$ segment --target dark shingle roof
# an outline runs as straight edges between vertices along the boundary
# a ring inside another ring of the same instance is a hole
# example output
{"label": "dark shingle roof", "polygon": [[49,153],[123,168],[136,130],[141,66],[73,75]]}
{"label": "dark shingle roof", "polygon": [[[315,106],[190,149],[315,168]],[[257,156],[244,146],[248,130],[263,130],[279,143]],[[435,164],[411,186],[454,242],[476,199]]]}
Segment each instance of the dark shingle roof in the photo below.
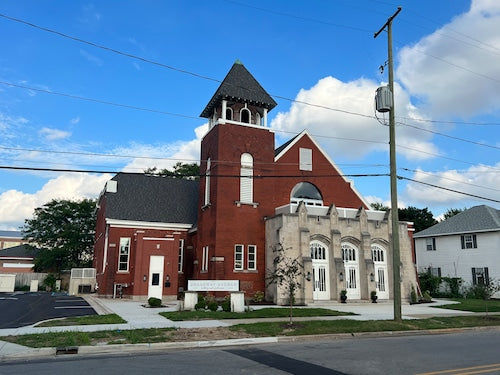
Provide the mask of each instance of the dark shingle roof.
{"label": "dark shingle roof", "polygon": [[106,218],[110,219],[140,221],[185,224],[195,225],[197,221],[197,212],[199,181],[176,178],[138,174],[118,173],[112,180],[117,181],[117,193],[106,192]]}
{"label": "dark shingle roof", "polygon": [[449,218],[435,225],[417,233],[413,236],[416,238],[433,236],[475,232],[496,231],[500,230],[500,211],[489,206],[483,205],[479,205],[471,208]]}
{"label": "dark shingle roof", "polygon": [[30,248],[28,246],[24,245],[19,245],[17,246],[16,246],[0,250],[0,257],[16,257],[31,258],[35,258],[39,250]]}
{"label": "dark shingle roof", "polygon": [[214,108],[224,99],[233,100],[239,102],[246,102],[269,110],[275,107],[277,104],[267,92],[262,87],[254,77],[253,77],[240,61],[236,61],[211,99],[203,111],[200,116],[208,119],[212,114]]}

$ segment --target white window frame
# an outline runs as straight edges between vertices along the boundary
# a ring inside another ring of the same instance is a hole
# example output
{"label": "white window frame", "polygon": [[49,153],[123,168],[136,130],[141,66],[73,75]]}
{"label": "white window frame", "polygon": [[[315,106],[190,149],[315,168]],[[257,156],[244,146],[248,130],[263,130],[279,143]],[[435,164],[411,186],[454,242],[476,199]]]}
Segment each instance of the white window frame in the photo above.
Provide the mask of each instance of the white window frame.
{"label": "white window frame", "polygon": [[241,161],[240,184],[240,202],[245,203],[253,203],[253,156],[248,153],[243,153],[241,156]]}
{"label": "white window frame", "polygon": [[[256,270],[257,268],[257,246],[255,245],[248,245],[247,256],[247,269],[250,270]],[[253,258],[253,259],[250,258],[254,257]]]}
{"label": "white window frame", "polygon": [[[118,259],[118,272],[129,272],[130,251],[131,239],[130,237],[120,237],[120,241]],[[126,249],[126,253],[122,253],[122,249]],[[122,260],[122,256],[125,257],[126,261]],[[124,266],[125,264],[125,268],[121,268],[123,264]]]}
{"label": "white window frame", "polygon": [[473,249],[477,248],[477,239],[476,234],[465,234],[461,236],[461,245],[462,249]]}
{"label": "white window frame", "polygon": [[299,169],[301,170],[308,171],[312,171],[312,149],[303,148],[299,148]]}
{"label": "white window frame", "polygon": [[236,271],[240,271],[244,269],[244,245],[242,244],[235,244],[234,251],[234,270]]}
{"label": "white window frame", "polygon": [[429,251],[436,251],[436,238],[432,237],[425,239],[426,245],[426,250]]}
{"label": "white window frame", "polygon": [[178,271],[179,273],[183,273],[184,255],[184,239],[180,239],[179,242],[179,246],[178,265]]}
{"label": "white window frame", "polygon": [[209,246],[204,246],[202,250],[202,259],[201,272],[208,272],[209,253]]}
{"label": "white window frame", "polygon": [[207,162],[205,176],[205,185],[204,200],[204,204],[205,206],[210,204],[210,176],[211,170],[210,172],[211,166],[211,161],[208,157]]}

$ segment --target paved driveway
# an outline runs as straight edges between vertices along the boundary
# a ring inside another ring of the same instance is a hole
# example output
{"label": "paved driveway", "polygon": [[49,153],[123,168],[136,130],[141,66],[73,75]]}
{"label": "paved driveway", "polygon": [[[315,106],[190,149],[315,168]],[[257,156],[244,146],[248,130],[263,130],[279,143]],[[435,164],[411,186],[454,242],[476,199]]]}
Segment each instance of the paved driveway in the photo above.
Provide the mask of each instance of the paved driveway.
{"label": "paved driveway", "polygon": [[95,311],[83,298],[59,294],[55,294],[44,292],[38,292],[34,293],[0,293],[0,329],[9,328],[16,328],[33,324],[48,319],[74,316],[95,315]]}

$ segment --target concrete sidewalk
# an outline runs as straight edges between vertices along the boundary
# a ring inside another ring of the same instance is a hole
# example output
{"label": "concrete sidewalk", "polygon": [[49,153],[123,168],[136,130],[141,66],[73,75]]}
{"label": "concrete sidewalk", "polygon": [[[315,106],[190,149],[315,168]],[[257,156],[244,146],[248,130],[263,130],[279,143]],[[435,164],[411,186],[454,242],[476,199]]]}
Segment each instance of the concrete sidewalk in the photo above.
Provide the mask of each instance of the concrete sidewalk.
{"label": "concrete sidewalk", "polygon": [[[66,326],[54,327],[37,327],[36,324],[24,327],[0,330],[0,336],[21,335],[39,333],[72,331],[87,332],[109,330],[126,330],[148,328],[183,328],[220,327],[238,324],[277,320],[284,320],[288,318],[268,319],[244,319],[192,321],[174,322],[159,315],[160,311],[178,311],[178,301],[174,301],[161,308],[145,308],[144,303],[121,299],[109,299],[99,298],[91,295],[84,297],[91,306],[95,309],[98,314],[108,314],[115,313],[128,322],[123,324]],[[354,313],[358,315],[334,317],[302,318],[295,318],[295,320],[327,320],[342,319],[365,320],[393,320],[393,306],[392,301],[384,301],[374,304],[365,302],[361,303],[351,303],[343,304],[331,301],[313,303],[308,306],[295,308],[323,308]],[[426,318],[432,316],[451,316],[473,314],[468,312],[435,308],[440,305],[455,303],[449,301],[437,300],[433,303],[416,305],[402,304],[402,311],[403,319],[413,319]],[[17,358],[52,355],[56,352],[54,348],[35,349],[5,342],[0,340],[0,359],[13,359]],[[263,338],[254,340],[244,339],[244,343],[267,341]],[[121,350],[122,345],[113,345],[114,350]],[[183,348],[182,343],[169,343]],[[270,306],[252,306],[252,308],[257,309]],[[100,347],[100,352],[106,352],[108,348]],[[190,346],[196,346],[191,342]]]}

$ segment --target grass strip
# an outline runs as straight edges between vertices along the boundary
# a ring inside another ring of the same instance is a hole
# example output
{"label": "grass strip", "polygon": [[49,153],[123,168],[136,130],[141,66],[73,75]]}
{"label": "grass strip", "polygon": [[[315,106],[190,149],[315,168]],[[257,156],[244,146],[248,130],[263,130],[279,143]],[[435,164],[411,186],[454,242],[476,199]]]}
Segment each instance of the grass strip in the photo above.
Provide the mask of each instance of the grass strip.
{"label": "grass strip", "polygon": [[[159,314],[172,321],[192,321],[201,320],[242,319],[265,318],[287,318],[290,314],[290,308],[263,308],[254,310],[246,311],[242,313],[204,310],[187,311],[162,312]],[[293,317],[307,317],[330,316],[338,316],[357,315],[349,312],[341,312],[328,309],[318,308],[293,308]]]}
{"label": "grass strip", "polygon": [[93,315],[74,317],[69,317],[61,319],[56,319],[43,322],[36,325],[38,327],[70,326],[77,325],[90,325],[113,324],[122,324],[127,322],[116,314],[107,314],[105,315]]}
{"label": "grass strip", "polygon": [[463,311],[480,312],[500,312],[500,300],[496,300],[466,299],[460,298],[462,299],[450,299],[460,303],[446,305],[434,306],[444,309],[459,310]]}

